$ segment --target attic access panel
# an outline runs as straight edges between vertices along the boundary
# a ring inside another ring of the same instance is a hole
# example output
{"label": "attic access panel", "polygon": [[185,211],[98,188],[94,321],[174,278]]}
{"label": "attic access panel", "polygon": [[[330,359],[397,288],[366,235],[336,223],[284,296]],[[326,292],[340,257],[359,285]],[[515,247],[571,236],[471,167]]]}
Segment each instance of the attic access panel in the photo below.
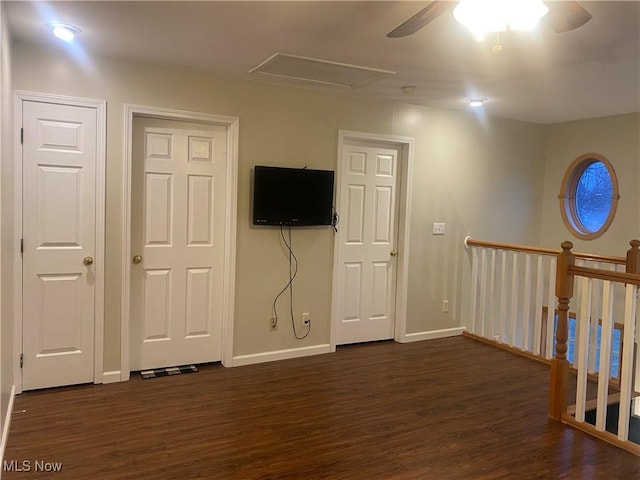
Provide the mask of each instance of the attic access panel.
{"label": "attic access panel", "polygon": [[299,80],[327,85],[349,88],[355,88],[369,83],[384,76],[393,75],[397,72],[348,64],[313,58],[280,53],[276,53],[249,71],[249,73],[256,73],[294,80]]}

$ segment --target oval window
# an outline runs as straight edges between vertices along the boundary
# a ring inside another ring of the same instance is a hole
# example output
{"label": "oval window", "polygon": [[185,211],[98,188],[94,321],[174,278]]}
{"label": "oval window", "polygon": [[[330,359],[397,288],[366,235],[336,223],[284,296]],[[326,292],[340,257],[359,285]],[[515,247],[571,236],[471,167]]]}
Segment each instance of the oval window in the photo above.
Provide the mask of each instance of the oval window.
{"label": "oval window", "polygon": [[564,222],[572,233],[581,239],[595,239],[605,232],[613,220],[617,206],[618,194],[617,179],[613,168],[606,158],[597,154],[586,154],[579,157],[571,164],[564,177],[560,197],[561,211]]}

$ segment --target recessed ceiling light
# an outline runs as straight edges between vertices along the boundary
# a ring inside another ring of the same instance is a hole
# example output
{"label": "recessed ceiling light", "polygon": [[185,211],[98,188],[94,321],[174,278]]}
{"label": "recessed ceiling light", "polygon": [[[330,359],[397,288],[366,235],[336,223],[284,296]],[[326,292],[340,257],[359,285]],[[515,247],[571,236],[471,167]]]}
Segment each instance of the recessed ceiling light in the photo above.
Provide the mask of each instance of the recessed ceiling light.
{"label": "recessed ceiling light", "polygon": [[485,97],[473,97],[467,99],[467,103],[472,107],[479,107],[483,105],[488,99]]}
{"label": "recessed ceiling light", "polygon": [[59,23],[50,23],[49,27],[54,35],[59,38],[67,42],[72,42],[75,36],[82,31],[78,28],[71,25]]}

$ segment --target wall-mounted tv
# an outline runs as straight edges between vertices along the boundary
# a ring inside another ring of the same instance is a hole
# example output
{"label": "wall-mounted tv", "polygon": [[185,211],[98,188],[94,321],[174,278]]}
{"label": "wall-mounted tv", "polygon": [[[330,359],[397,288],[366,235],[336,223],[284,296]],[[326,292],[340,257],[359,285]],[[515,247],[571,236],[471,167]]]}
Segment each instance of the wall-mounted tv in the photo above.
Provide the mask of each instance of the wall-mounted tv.
{"label": "wall-mounted tv", "polygon": [[334,171],[325,170],[304,169],[263,166],[255,166],[254,173],[253,208],[253,225],[282,225],[297,226],[332,225],[333,212]]}

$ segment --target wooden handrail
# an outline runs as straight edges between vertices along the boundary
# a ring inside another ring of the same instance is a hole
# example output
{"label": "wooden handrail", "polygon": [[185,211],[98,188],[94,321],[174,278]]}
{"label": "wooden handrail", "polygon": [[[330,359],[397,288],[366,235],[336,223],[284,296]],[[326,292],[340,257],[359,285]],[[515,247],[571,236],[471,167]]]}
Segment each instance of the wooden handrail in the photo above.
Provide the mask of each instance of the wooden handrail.
{"label": "wooden handrail", "polygon": [[[497,249],[527,253],[540,254],[550,256],[557,256],[562,250],[540,247],[528,246],[516,244],[475,240],[468,237],[465,240],[465,246],[473,246]],[[609,263],[623,265],[627,262],[625,257],[610,256],[575,252],[572,254],[577,258],[598,262]]]}
{"label": "wooden handrail", "polygon": [[568,266],[568,274],[574,276],[579,276],[603,280],[614,282],[631,284],[640,286],[640,274],[619,272],[603,270],[593,268],[576,266]]}
{"label": "wooden handrail", "polygon": [[596,262],[609,263],[619,265],[625,265],[626,261],[625,257],[610,256],[604,255],[592,254],[580,252],[574,252],[574,256],[577,258]]}
{"label": "wooden handrail", "polygon": [[475,240],[468,237],[465,240],[465,245],[470,246],[474,246],[497,249],[521,252],[524,253],[532,253],[553,256],[558,254],[560,250],[547,248],[505,243]]}

